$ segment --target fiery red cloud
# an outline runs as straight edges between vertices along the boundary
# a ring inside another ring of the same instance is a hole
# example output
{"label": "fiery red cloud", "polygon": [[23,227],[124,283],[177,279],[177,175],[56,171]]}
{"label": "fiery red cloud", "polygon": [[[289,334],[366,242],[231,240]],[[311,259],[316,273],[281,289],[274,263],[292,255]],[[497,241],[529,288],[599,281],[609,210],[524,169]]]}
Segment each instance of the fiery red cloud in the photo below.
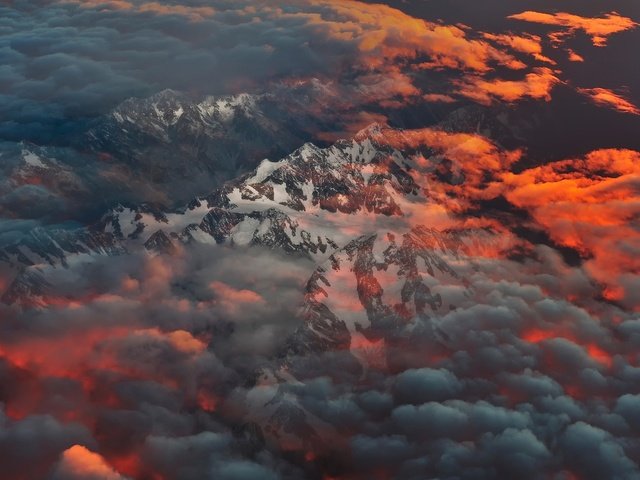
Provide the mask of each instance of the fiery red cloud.
{"label": "fiery red cloud", "polygon": [[558,243],[579,250],[587,258],[585,268],[594,278],[605,286],[604,295],[610,299],[620,301],[636,310],[640,308],[640,300],[637,296],[637,273],[640,269],[639,257],[640,237],[637,230],[631,225],[640,213],[637,185],[639,176],[640,152],[613,149],[595,151],[580,159],[571,159],[524,171],[520,174],[505,174],[502,180],[506,188],[504,195],[515,205],[530,210],[537,222],[545,228]]}

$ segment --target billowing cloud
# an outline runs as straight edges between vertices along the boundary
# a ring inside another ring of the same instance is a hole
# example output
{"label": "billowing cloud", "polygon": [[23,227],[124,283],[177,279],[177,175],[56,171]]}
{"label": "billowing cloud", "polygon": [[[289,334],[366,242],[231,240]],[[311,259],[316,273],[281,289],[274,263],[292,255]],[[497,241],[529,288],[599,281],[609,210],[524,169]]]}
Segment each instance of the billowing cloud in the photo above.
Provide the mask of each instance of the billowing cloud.
{"label": "billowing cloud", "polygon": [[[297,331],[306,318],[298,315],[306,281],[316,267],[309,261],[262,250],[191,245],[170,255],[130,255],[89,263],[78,277],[74,268],[62,271],[46,308],[21,310],[3,306],[1,384],[13,386],[0,392],[8,413],[0,435],[9,444],[30,421],[35,432],[52,429],[39,454],[19,443],[10,454],[26,450],[40,470],[61,478],[136,478],[197,479],[210,473],[217,478],[313,479],[322,476],[362,479],[388,474],[398,478],[461,477],[472,471],[476,478],[538,478],[541,473],[563,479],[573,474],[595,480],[612,473],[629,479],[638,473],[633,450],[638,442],[635,376],[639,329],[634,314],[636,237],[627,220],[637,215],[634,192],[639,153],[625,150],[598,150],[586,156],[512,172],[527,152],[506,150],[479,134],[450,132],[433,128],[400,131],[378,126],[361,133],[360,140],[406,153],[414,180],[447,214],[447,224],[422,238],[416,233],[396,238],[379,234],[378,245],[367,243],[354,224],[355,242],[325,266],[319,298],[334,316],[336,326],[349,315],[371,320],[345,341],[342,330],[318,323],[318,336],[306,337]],[[414,315],[398,306],[418,289],[402,281],[416,274],[429,289],[418,294]],[[417,228],[428,205],[419,203],[400,221]],[[569,266],[556,248],[577,250],[583,261]],[[547,232],[547,245],[527,236],[526,229]],[[499,197],[512,206],[497,214],[492,206]],[[414,272],[409,261],[417,250],[423,253]],[[395,259],[382,269],[384,256]],[[46,422],[34,412],[52,415]],[[28,321],[30,329],[15,328]]]}
{"label": "billowing cloud", "polygon": [[119,474],[110,466],[106,462],[101,456],[80,445],[74,445],[63,452],[62,456],[51,477],[51,480],[125,480],[125,477]]}
{"label": "billowing cloud", "polygon": [[[572,35],[577,31],[581,30],[590,37],[594,45],[601,47],[606,45],[608,37],[617,33],[635,28],[638,24],[630,18],[622,16],[614,12],[609,13],[601,17],[584,17],[579,15],[561,12],[552,14],[544,13],[533,11],[526,11],[521,13],[509,16],[508,18],[530,22],[565,27],[566,31],[561,36]],[[562,38],[557,35],[552,38],[558,39]]]}
{"label": "billowing cloud", "polygon": [[156,15],[181,16],[193,21],[200,21],[206,18],[214,15],[215,11],[212,7],[205,6],[173,5],[169,5],[158,2],[148,2],[134,3],[124,0],[91,0],[87,1],[61,0],[60,3],[65,4],[65,3],[76,4],[82,8],[92,8],[104,10],[125,10],[138,12],[142,13],[149,12]]}
{"label": "billowing cloud", "polygon": [[640,300],[636,294],[638,265],[637,258],[640,239],[632,220],[640,214],[637,189],[640,152],[612,149],[592,152],[583,158],[562,161],[524,171],[520,174],[506,174],[503,180],[507,187],[505,195],[514,205],[528,209],[539,224],[549,231],[552,238],[560,244],[580,251],[586,259],[586,268],[595,279],[605,285],[604,296],[612,300],[620,301],[631,308],[638,309]]}
{"label": "billowing cloud", "polygon": [[585,61],[584,57],[574,51],[575,50],[570,49],[567,52],[569,61],[573,62],[577,62],[581,63]]}

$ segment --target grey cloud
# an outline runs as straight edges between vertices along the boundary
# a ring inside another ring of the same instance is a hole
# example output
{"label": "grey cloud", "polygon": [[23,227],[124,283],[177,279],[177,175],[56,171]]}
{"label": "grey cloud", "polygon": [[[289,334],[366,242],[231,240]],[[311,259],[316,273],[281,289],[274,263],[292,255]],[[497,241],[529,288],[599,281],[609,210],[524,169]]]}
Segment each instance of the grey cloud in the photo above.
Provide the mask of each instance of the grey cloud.
{"label": "grey cloud", "polygon": [[640,395],[626,394],[617,399],[614,411],[625,419],[630,427],[636,432],[640,431]]}
{"label": "grey cloud", "polygon": [[0,412],[0,463],[2,467],[3,475],[7,475],[9,478],[22,476],[36,478],[42,478],[46,475],[48,467],[59,456],[61,452],[77,443],[93,444],[94,442],[90,433],[84,426],[76,423],[70,423],[64,424],[49,415],[33,415],[20,420],[10,420],[1,409]]}
{"label": "grey cloud", "polygon": [[440,401],[454,398],[461,393],[463,386],[456,376],[449,371],[441,369],[439,370],[425,368],[408,370],[402,373],[397,377],[395,385],[395,393],[398,399],[402,403],[408,403],[421,404],[430,401]]}
{"label": "grey cloud", "polygon": [[586,479],[593,480],[604,478],[609,478],[617,480],[637,479],[640,475],[640,471],[635,463],[627,457],[621,445],[612,438],[607,432],[582,422],[578,422],[570,426],[560,440],[567,463]]}
{"label": "grey cloud", "polygon": [[412,437],[422,439],[445,437],[449,438],[456,437],[462,434],[468,422],[468,418],[466,414],[450,406],[433,402],[431,402],[418,406],[411,406],[407,405],[396,408],[392,413],[391,417],[401,430]]}
{"label": "grey cloud", "polygon": [[281,478],[279,475],[265,467],[256,463],[248,461],[233,461],[223,463],[220,467],[215,467],[212,473],[212,478],[223,480],[250,480],[258,478],[268,480],[277,480]]}

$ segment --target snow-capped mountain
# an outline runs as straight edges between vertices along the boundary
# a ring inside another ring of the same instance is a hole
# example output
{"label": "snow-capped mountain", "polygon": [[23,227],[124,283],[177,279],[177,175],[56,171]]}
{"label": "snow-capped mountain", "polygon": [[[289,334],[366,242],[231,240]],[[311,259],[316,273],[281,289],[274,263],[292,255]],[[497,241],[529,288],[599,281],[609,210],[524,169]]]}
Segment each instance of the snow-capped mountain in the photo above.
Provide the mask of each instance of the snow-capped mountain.
{"label": "snow-capped mountain", "polygon": [[[182,209],[166,210],[146,203],[135,207],[121,205],[109,211],[93,226],[72,231],[37,229],[0,251],[0,257],[15,275],[2,297],[3,302],[28,307],[46,307],[54,293],[60,271],[72,271],[87,263],[113,255],[170,255],[188,249],[194,244],[267,247],[313,260],[318,265],[307,284],[299,327],[282,342],[281,354],[247,381],[261,382],[272,394],[243,400],[250,413],[245,420],[262,425],[266,438],[298,442],[305,438],[309,449],[320,438],[328,438],[325,425],[285,392],[287,388],[317,368],[325,353],[342,355],[341,364],[347,374],[358,376],[372,369],[390,369],[388,349],[414,337],[437,339],[440,334],[429,319],[456,307],[469,291],[468,283],[456,265],[467,262],[466,246],[488,232],[448,230],[430,184],[431,174],[443,176],[443,165],[450,169],[448,178],[458,183],[462,178],[456,166],[443,161],[447,156],[441,145],[421,145],[401,151],[393,146],[406,136],[404,131],[374,124],[349,140],[342,140],[324,149],[309,142],[278,161],[263,160],[253,171],[193,199]],[[169,102],[154,108],[175,112],[158,120],[166,126],[176,125],[186,113]],[[243,108],[251,102],[229,108]]]}
{"label": "snow-capped mountain", "polygon": [[[176,206],[187,201],[196,194],[206,192],[226,181],[253,170],[263,158],[280,158],[312,138],[315,132],[321,130],[328,91],[317,79],[294,85],[281,85],[266,93],[213,96],[192,96],[170,90],[164,90],[150,97],[129,99],[96,121],[80,140],[78,148],[85,146],[122,172],[152,186],[166,197],[160,203],[169,206]],[[149,196],[141,201],[151,200]]]}
{"label": "snow-capped mountain", "polygon": [[[192,99],[177,92],[167,90],[145,99],[129,99],[102,118],[87,132],[86,138],[94,151],[103,153],[123,164],[133,175],[143,174],[154,184],[161,186],[161,190],[173,201],[186,201],[185,192],[193,192],[205,186],[198,180],[206,179],[209,187],[252,169],[259,159],[270,156],[281,156],[303,141],[290,133],[265,109],[268,96],[243,94],[233,96],[211,97]],[[193,183],[185,189],[185,180]]]}
{"label": "snow-capped mountain", "polygon": [[[277,162],[265,160],[253,171],[214,190],[208,195],[194,199],[183,209],[168,212],[146,204],[133,208],[120,206],[112,210],[91,227],[74,230],[37,229],[0,250],[0,257],[14,266],[43,272],[66,266],[71,257],[117,255],[130,251],[170,252],[177,246],[197,242],[209,244],[260,245],[308,256],[322,262],[338,249],[362,234],[377,232],[381,225],[391,230],[405,229],[407,224],[405,216],[417,202],[429,204],[424,185],[420,185],[419,166],[416,159],[390,147],[384,141],[385,135],[396,135],[400,132],[376,125],[365,130],[351,140],[340,141],[325,149],[308,143]],[[4,299],[16,299],[16,295],[8,293]]]}
{"label": "snow-capped mountain", "polygon": [[[180,242],[196,241],[221,243],[227,241],[237,244],[259,244],[312,255],[325,255],[327,247],[336,248],[353,237],[353,231],[346,228],[370,221],[366,217],[397,218],[400,224],[403,213],[402,204],[421,195],[420,187],[411,176],[411,160],[403,157],[399,152],[372,140],[365,132],[352,141],[342,141],[324,149],[308,143],[278,162],[264,160],[255,171],[225,185],[206,196],[192,200],[186,209],[172,213],[153,212],[143,207],[139,209],[118,208],[104,218],[105,231],[114,233],[124,239],[144,239],[160,229]],[[373,133],[376,127],[367,132]]]}
{"label": "snow-capped mountain", "polygon": [[37,145],[24,142],[0,142],[0,171],[4,180],[0,183],[0,214],[9,218],[34,218],[48,223],[71,220],[83,223],[94,221],[101,213],[119,203],[135,204],[150,203],[172,209],[184,204],[195,196],[204,194],[227,181],[252,170],[265,158],[281,158],[312,138],[314,133],[322,130],[324,102],[328,93],[319,81],[309,81],[294,85],[281,85],[266,94],[244,94],[217,96],[197,96],[166,90],[147,98],[132,98],[85,125],[79,133],[73,133],[50,144]]}
{"label": "snow-capped mountain", "polygon": [[[257,382],[263,395],[247,395],[248,418],[261,424],[267,438],[301,445],[305,449],[325,449],[333,434],[331,429],[301,404],[298,398],[290,393],[307,380],[324,375],[361,379],[368,373],[393,372],[402,364],[424,362],[424,358],[435,358],[447,351],[448,335],[440,330],[437,319],[460,307],[468,306],[474,292],[467,275],[469,266],[475,269],[470,246],[479,241],[496,242],[491,232],[440,230],[419,225],[400,235],[384,231],[356,238],[335,252],[312,273],[305,290],[305,299],[300,316],[301,324],[284,342],[278,358],[258,372]],[[264,401],[264,391],[271,392],[270,400]],[[420,358],[410,358],[418,351]],[[341,365],[338,373],[334,369],[335,365]]]}

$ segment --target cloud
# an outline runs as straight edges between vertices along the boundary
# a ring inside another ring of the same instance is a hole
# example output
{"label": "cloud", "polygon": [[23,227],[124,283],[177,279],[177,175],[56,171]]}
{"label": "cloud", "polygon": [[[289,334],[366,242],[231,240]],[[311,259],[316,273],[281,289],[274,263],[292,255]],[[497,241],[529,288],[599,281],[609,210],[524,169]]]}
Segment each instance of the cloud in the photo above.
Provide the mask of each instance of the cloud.
{"label": "cloud", "polygon": [[592,276],[607,287],[603,294],[610,299],[623,301],[627,306],[637,309],[639,299],[635,293],[637,278],[632,272],[638,271],[637,256],[638,233],[629,222],[639,214],[637,202],[638,165],[640,153],[629,150],[608,149],[595,151],[582,158],[561,161],[530,169],[518,174],[508,173],[504,175],[505,197],[516,206],[529,210],[538,224],[545,228],[554,240],[560,244],[578,250],[585,258],[585,265]]}
{"label": "cloud", "polygon": [[48,472],[49,467],[57,458],[61,452],[79,442],[88,444],[92,443],[91,436],[87,428],[77,422],[62,422],[50,415],[43,415],[33,414],[19,420],[8,419],[4,412],[0,410],[0,448],[1,446],[0,460],[3,466],[3,476],[10,479],[33,478],[45,478]]}
{"label": "cloud", "polygon": [[489,80],[479,77],[470,77],[458,83],[457,94],[470,98],[480,103],[488,105],[497,99],[508,102],[514,102],[527,98],[531,99],[549,101],[551,97],[551,91],[557,84],[561,82],[554,71],[546,67],[537,68],[532,72],[527,74],[523,80],[507,80],[497,79]]}
{"label": "cloud", "polygon": [[[633,192],[638,152],[606,150],[537,167],[514,170],[526,152],[507,151],[483,136],[427,128],[402,132],[378,126],[361,133],[383,148],[398,148],[408,153],[416,183],[429,187],[431,201],[453,206],[446,232],[465,246],[455,255],[440,254],[431,274],[421,256],[418,275],[442,301],[396,323],[393,309],[383,316],[371,315],[376,329],[365,326],[343,346],[334,347],[331,329],[324,329],[317,350],[299,342],[295,353],[282,353],[303,319],[296,313],[314,264],[266,250],[191,245],[169,257],[131,254],[59,271],[51,295],[59,301],[47,309],[18,311],[2,307],[0,397],[7,405],[7,445],[22,422],[43,422],[36,412],[47,411],[64,441],[48,442],[45,456],[23,446],[39,471],[68,472],[75,463],[133,478],[198,479],[210,474],[218,478],[372,478],[384,474],[407,479],[436,478],[569,478],[571,472],[590,480],[605,477],[633,478],[638,470],[632,459],[637,445],[637,379],[636,352],[640,334],[633,312],[618,305],[633,301],[634,289],[615,303],[600,296],[602,281],[615,286],[638,255],[617,240],[635,238],[620,225],[635,206],[622,206]],[[381,312],[399,297],[411,264],[371,269],[371,288]],[[366,316],[362,298],[341,288],[367,265],[367,251],[349,251],[357,268],[326,269],[328,284],[345,296],[334,301]],[[520,215],[473,222],[473,216],[491,216],[491,207],[477,209],[478,204],[502,196]],[[551,246],[517,236],[523,227],[543,229],[556,243]],[[569,266],[552,246],[570,246],[585,255],[585,262]],[[562,226],[566,214],[585,231],[570,238]],[[366,349],[375,360],[367,371],[355,368]],[[628,249],[624,263],[611,265],[615,248]],[[601,281],[593,282],[598,268],[609,268]],[[425,218],[417,215],[405,219],[412,227]],[[448,264],[456,275],[441,275]],[[393,249],[374,249],[378,257]]]}
{"label": "cloud", "polygon": [[544,63],[555,64],[555,62],[542,54],[542,47],[541,38],[538,36],[527,34],[523,35],[503,34],[497,34],[485,33],[484,38],[497,42],[499,44],[511,47],[514,50],[518,52],[522,52],[530,55],[537,60]]}
{"label": "cloud", "polygon": [[420,404],[429,401],[440,401],[455,397],[461,392],[462,388],[459,381],[451,372],[444,370],[435,370],[426,368],[417,370],[412,369],[405,371],[396,378],[395,393],[402,403],[411,403]]}
{"label": "cloud", "polygon": [[149,95],[167,88],[199,94],[216,94],[268,90],[269,85],[283,81],[316,78],[337,84],[356,109],[373,102],[389,109],[405,105],[409,99],[420,99],[420,91],[415,76],[420,70],[451,70],[482,75],[500,69],[526,71],[528,66],[513,55],[525,52],[544,62],[550,61],[541,53],[537,36],[499,34],[482,36],[457,26],[432,22],[413,17],[389,6],[352,1],[304,0],[283,7],[267,3],[256,6],[250,2],[182,3],[96,0],[89,2],[46,2],[32,5],[28,2],[0,7],[5,34],[0,42],[3,93],[1,135],[16,140],[27,138],[58,143],[86,127],[87,121],[107,111],[128,97]]}
{"label": "cloud", "polygon": [[569,61],[581,63],[585,61],[584,57],[577,53],[571,49],[568,49],[567,52]]}
{"label": "cloud", "polygon": [[122,10],[133,11],[142,13],[149,12],[158,15],[170,15],[181,16],[193,21],[201,21],[208,17],[214,16],[215,12],[213,8],[205,6],[173,5],[168,5],[157,2],[146,2],[134,3],[124,0],[91,0],[87,1],[67,0],[61,0],[59,3],[77,4],[81,8],[92,8],[104,11],[113,10]]}
{"label": "cloud", "polygon": [[427,102],[431,102],[436,103],[440,102],[443,103],[454,103],[457,101],[452,97],[451,96],[444,94],[431,93],[423,95],[423,99]]}
{"label": "cloud", "polygon": [[429,61],[421,65],[425,68],[436,68],[440,67],[486,71],[490,69],[492,63],[518,69],[525,67],[509,54],[499,50],[480,40],[468,39],[465,31],[456,26],[436,24],[412,17],[397,10],[384,5],[369,5],[354,1],[341,2],[317,1],[312,5],[321,5],[333,11],[342,21],[342,25],[332,23],[328,29],[328,36],[333,37],[355,39],[363,56],[363,60],[366,65],[375,66],[384,61],[396,59],[414,59],[422,55],[430,57]]}
{"label": "cloud", "polygon": [[611,90],[603,88],[578,88],[577,91],[587,97],[593,102],[598,105],[616,110],[620,112],[636,115],[640,115],[640,108],[639,108],[620,95]]}
{"label": "cloud", "polygon": [[60,461],[51,476],[51,480],[124,480],[125,478],[108,465],[104,459],[99,455],[80,445],[74,445],[63,452]]}
{"label": "cloud", "polygon": [[623,479],[632,479],[638,475],[638,465],[627,457],[622,447],[613,441],[612,437],[605,431],[582,422],[579,422],[570,426],[564,434],[561,440],[562,447],[571,465],[576,472],[588,479],[594,479],[599,478],[603,475]]}
{"label": "cloud", "polygon": [[[608,37],[617,33],[632,29],[639,25],[630,18],[622,16],[614,12],[609,13],[601,17],[583,17],[579,15],[564,13],[558,13],[550,14],[533,11],[526,11],[521,13],[509,16],[508,18],[529,22],[549,25],[566,27],[566,32],[561,36],[572,35],[577,31],[581,30],[591,38],[594,45],[601,47],[606,45]],[[556,35],[552,38],[558,39],[562,38]]]}

